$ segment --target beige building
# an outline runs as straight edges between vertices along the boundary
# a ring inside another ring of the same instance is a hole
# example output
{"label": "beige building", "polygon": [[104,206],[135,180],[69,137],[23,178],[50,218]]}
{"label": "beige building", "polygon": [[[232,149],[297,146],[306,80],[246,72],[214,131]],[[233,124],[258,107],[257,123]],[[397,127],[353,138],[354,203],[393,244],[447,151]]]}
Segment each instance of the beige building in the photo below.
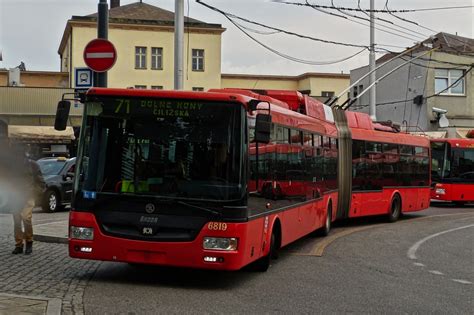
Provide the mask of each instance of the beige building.
{"label": "beige building", "polygon": [[[21,71],[21,73],[19,85],[29,87],[56,87],[54,88],[63,87],[68,87],[69,74],[66,72],[39,71],[38,71]],[[8,86],[10,74],[8,70],[4,69],[0,69],[0,86]]]}
{"label": "beige building", "polygon": [[[121,6],[119,1],[112,1],[112,7],[109,11],[109,23],[108,38],[115,46],[117,53],[117,61],[113,67],[108,73],[108,87],[125,88],[129,87],[142,88],[169,89],[174,88],[174,13],[145,3],[139,2]],[[186,17],[185,21],[184,42],[184,88],[189,91],[221,87],[221,36],[225,29],[218,24],[210,24]],[[88,42],[97,37],[97,13],[85,16],[73,16],[67,23],[58,51],[61,61],[61,72],[69,72],[69,87],[76,87],[75,69],[86,67],[83,58],[84,49]]]}
{"label": "beige building", "polygon": [[[222,88],[237,88],[252,89],[256,90],[261,89],[270,89],[297,90],[304,94],[310,95],[322,101],[326,100],[330,97],[338,94],[349,86],[350,78],[348,74],[324,73],[305,73],[297,76],[258,75],[230,74],[222,74]],[[340,103],[347,99],[347,94],[341,97]]]}

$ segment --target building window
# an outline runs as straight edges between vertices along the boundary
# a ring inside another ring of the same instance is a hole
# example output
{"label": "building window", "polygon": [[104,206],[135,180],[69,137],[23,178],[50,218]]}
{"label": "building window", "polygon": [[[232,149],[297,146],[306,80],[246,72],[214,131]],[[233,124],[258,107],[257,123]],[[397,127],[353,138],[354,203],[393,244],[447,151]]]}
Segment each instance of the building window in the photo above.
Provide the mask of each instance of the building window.
{"label": "building window", "polygon": [[151,68],[155,70],[162,70],[163,68],[162,64],[163,48],[153,47],[151,49]]}
{"label": "building window", "polygon": [[[435,69],[435,93],[439,93],[443,95],[464,95],[464,78],[462,78],[464,70],[454,69]],[[457,81],[457,82],[454,86],[453,84]]]}
{"label": "building window", "polygon": [[163,86],[159,86],[153,85],[151,87],[152,90],[163,90]]}
{"label": "building window", "polygon": [[145,89],[148,87],[145,85],[135,85],[135,89]]}
{"label": "building window", "polygon": [[135,68],[138,69],[146,69],[146,60],[147,48],[145,47],[135,47]]}
{"label": "building window", "polygon": [[195,71],[204,71],[204,50],[202,49],[192,49],[192,70]]}
{"label": "building window", "polygon": [[192,87],[192,91],[204,91],[204,88],[202,87]]}
{"label": "building window", "polygon": [[335,92],[333,91],[322,91],[321,94],[322,97],[333,97],[335,94]]}
{"label": "building window", "polygon": [[356,98],[358,94],[358,88],[359,87],[355,86],[353,88],[353,98]]}

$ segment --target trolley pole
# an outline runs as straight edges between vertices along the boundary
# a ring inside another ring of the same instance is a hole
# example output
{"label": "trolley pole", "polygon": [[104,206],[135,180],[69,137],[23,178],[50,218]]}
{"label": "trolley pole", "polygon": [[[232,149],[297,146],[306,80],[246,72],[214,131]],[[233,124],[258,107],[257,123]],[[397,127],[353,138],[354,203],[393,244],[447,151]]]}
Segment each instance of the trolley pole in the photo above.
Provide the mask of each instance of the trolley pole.
{"label": "trolley pole", "polygon": [[[108,5],[107,0],[100,0],[98,7],[97,34],[97,38],[108,39],[108,22],[109,18],[108,13]],[[107,87],[107,72],[94,72],[94,87]]]}
{"label": "trolley pole", "polygon": [[369,79],[369,86],[374,86],[370,89],[369,98],[369,111],[370,117],[372,121],[376,121],[376,83],[375,85],[376,79],[376,73],[375,68],[376,70],[375,55],[375,27],[374,4],[374,0],[370,0],[370,52],[369,57],[370,71],[371,73]]}
{"label": "trolley pole", "polygon": [[183,74],[183,56],[184,48],[183,50],[184,32],[184,0],[175,0],[175,18],[174,22],[175,28],[175,34],[174,38],[175,42],[174,63],[174,90],[183,90],[184,75]]}

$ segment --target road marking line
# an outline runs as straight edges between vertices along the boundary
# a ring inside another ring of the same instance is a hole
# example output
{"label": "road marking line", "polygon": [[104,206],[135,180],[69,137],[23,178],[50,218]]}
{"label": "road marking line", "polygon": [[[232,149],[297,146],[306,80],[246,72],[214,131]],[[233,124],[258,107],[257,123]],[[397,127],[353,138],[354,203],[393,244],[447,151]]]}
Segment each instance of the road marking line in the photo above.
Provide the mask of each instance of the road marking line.
{"label": "road marking line", "polygon": [[430,273],[437,275],[443,275],[445,274],[441,272],[436,270],[429,270]]}
{"label": "road marking line", "polygon": [[469,285],[473,283],[471,282],[466,280],[458,279],[451,279],[452,281],[463,284],[467,284]]}
{"label": "road marking line", "polygon": [[[341,232],[331,235],[327,237],[320,242],[317,243],[313,248],[310,253],[302,253],[297,255],[302,256],[313,256],[322,257],[326,248],[332,243],[338,239],[345,236],[372,228],[377,227],[383,227],[386,225],[394,224],[392,223],[381,223],[383,224],[377,223],[379,224],[374,224],[345,230]],[[413,222],[426,219],[440,217],[450,216],[454,216],[469,215],[469,218],[474,217],[471,212],[462,212],[464,213],[445,214],[420,217],[407,220],[402,220],[397,223],[404,223]]]}
{"label": "road marking line", "polygon": [[413,260],[417,259],[416,254],[416,252],[421,245],[425,242],[435,237],[448,233],[456,231],[463,229],[474,227],[474,223],[470,225],[464,226],[436,233],[428,236],[422,239],[417,242],[411,247],[410,248],[407,253],[408,258],[409,258]]}
{"label": "road marking line", "polygon": [[417,262],[413,264],[416,266],[423,267],[424,267],[426,266],[422,263]]}
{"label": "road marking line", "polygon": [[70,222],[67,220],[60,220],[62,221],[57,221],[46,223],[38,224],[34,224],[34,227],[43,226],[54,224],[62,223],[66,222]]}
{"label": "road marking line", "polygon": [[338,233],[329,236],[325,238],[320,242],[318,242],[311,252],[311,253],[306,255],[321,257],[322,256],[323,256],[325,248],[331,244],[331,243],[340,238],[348,235],[354,233],[369,229],[378,225],[367,225],[369,226],[365,226],[356,228],[348,229]]}

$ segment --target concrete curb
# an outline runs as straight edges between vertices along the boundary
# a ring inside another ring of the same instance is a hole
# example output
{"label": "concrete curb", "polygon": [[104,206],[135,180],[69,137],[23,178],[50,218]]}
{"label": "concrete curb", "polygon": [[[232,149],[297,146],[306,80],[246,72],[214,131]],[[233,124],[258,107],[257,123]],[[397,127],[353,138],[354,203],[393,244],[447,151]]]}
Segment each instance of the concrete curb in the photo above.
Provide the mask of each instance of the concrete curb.
{"label": "concrete curb", "polygon": [[68,238],[56,236],[47,235],[39,234],[34,234],[33,237],[34,241],[36,241],[50,243],[68,244]]}
{"label": "concrete curb", "polygon": [[32,296],[16,295],[12,294],[0,293],[0,296],[2,296],[14,298],[20,298],[34,300],[46,301],[47,303],[46,314],[49,315],[59,315],[61,314],[62,304],[62,300],[58,298],[50,298],[38,296]]}

